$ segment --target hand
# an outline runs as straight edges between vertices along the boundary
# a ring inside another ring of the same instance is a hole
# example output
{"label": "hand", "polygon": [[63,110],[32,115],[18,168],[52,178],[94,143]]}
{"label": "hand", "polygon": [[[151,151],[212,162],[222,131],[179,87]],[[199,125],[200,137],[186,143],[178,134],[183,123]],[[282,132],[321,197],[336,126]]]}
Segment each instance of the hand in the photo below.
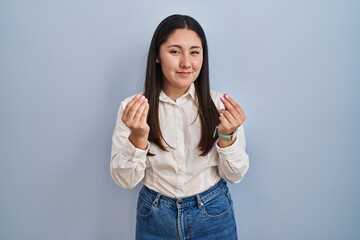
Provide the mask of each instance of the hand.
{"label": "hand", "polygon": [[219,132],[226,135],[230,135],[236,131],[236,129],[242,125],[246,118],[246,116],[244,112],[240,106],[227,94],[224,94],[224,96],[220,98],[225,107],[225,109],[223,109],[219,110],[220,116],[220,123],[218,129]]}
{"label": "hand", "polygon": [[147,145],[147,140],[150,129],[149,125],[147,123],[147,118],[149,107],[148,100],[142,95],[136,95],[126,106],[123,112],[122,116],[122,120],[125,124],[131,131],[129,139],[135,147],[146,149]]}

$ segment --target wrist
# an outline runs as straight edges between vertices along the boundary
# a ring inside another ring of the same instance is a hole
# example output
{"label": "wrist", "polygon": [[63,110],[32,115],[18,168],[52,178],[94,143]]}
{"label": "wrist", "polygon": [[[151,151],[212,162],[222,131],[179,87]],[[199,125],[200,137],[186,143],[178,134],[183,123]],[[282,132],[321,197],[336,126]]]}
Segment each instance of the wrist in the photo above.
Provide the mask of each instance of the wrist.
{"label": "wrist", "polygon": [[219,127],[217,126],[214,131],[213,138],[217,134],[220,140],[221,139],[227,141],[232,141],[236,138],[237,130],[237,128],[233,133],[229,134],[224,134],[219,131]]}
{"label": "wrist", "polygon": [[146,148],[147,150],[148,142],[148,136],[139,136],[131,133],[129,136],[129,140],[133,145],[136,148],[145,150]]}
{"label": "wrist", "polygon": [[236,137],[235,137],[231,140],[230,141],[219,138],[217,142],[217,145],[221,148],[225,148],[230,146],[233,145],[236,139]]}

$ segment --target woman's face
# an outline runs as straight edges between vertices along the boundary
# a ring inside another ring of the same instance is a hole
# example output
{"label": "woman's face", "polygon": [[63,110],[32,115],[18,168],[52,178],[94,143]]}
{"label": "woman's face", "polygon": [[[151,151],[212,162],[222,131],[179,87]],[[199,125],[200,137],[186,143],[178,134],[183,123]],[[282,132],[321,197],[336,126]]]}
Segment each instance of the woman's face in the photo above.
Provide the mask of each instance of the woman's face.
{"label": "woman's face", "polygon": [[199,37],[196,32],[186,29],[178,29],[174,31],[160,47],[159,56],[159,60],[161,65],[164,78],[162,89],[171,98],[175,100],[186,92],[190,86],[197,78],[201,69],[203,61],[203,52],[201,39]]}

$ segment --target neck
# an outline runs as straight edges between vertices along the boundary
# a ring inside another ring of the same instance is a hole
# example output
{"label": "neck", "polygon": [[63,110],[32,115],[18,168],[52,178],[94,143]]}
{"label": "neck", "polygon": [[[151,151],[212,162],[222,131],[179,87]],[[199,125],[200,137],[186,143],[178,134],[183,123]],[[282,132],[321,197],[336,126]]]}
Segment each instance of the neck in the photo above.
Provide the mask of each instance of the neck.
{"label": "neck", "polygon": [[163,88],[164,93],[174,101],[176,102],[177,99],[182,96],[188,91],[189,87],[185,88],[187,89],[183,88],[185,89],[167,89]]}

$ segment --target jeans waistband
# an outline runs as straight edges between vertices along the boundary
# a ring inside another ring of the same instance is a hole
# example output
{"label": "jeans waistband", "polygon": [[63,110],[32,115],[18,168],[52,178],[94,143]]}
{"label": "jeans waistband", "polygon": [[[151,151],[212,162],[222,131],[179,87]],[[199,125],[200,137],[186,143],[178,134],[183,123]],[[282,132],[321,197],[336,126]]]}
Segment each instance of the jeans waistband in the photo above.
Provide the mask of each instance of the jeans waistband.
{"label": "jeans waistband", "polygon": [[216,183],[216,184],[207,190],[201,193],[192,196],[181,198],[173,198],[162,195],[159,193],[144,186],[140,192],[140,194],[144,194],[154,200],[153,204],[158,205],[156,204],[161,204],[170,205],[176,207],[182,206],[183,207],[189,207],[199,205],[201,205],[212,199],[221,193],[226,185],[227,184],[225,180],[221,179]]}

